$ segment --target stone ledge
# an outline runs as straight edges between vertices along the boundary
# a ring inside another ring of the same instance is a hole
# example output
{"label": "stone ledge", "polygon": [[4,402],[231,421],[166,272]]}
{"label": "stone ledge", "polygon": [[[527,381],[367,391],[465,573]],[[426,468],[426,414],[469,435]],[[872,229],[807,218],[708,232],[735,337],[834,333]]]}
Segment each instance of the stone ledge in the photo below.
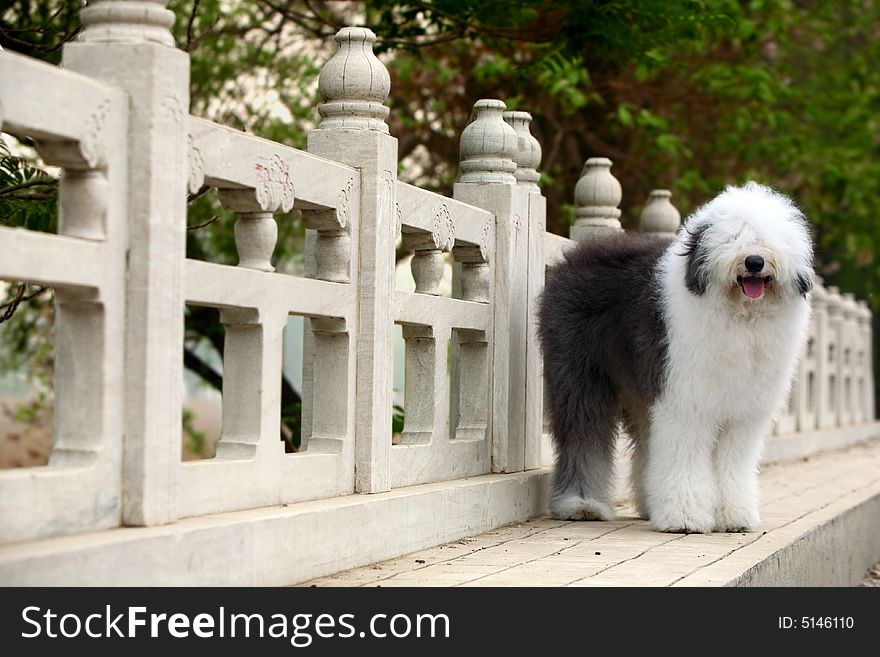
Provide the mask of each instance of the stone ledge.
{"label": "stone ledge", "polygon": [[494,529],[538,515],[546,508],[548,469],[505,475],[487,475],[460,480],[414,486],[374,495],[357,495],[186,519],[170,525],[146,528],[121,528],[0,547],[0,586],[191,586],[286,585],[386,559]]}
{"label": "stone ledge", "polygon": [[858,444],[880,436],[880,420],[871,423],[809,431],[809,432],[783,434],[771,437],[767,440],[762,459],[764,463],[774,463],[799,459],[828,451],[838,450]]}

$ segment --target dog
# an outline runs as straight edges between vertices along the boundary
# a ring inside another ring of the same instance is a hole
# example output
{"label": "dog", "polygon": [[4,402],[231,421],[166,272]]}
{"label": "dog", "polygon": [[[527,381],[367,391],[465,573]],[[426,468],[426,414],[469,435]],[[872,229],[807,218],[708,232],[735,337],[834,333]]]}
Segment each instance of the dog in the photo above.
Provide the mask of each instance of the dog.
{"label": "dog", "polygon": [[759,523],[757,468],[763,443],[775,413],[787,397],[795,367],[807,335],[814,275],[811,236],[806,218],[788,197],[755,182],[728,188],[692,214],[674,238],[625,233],[589,238],[567,252],[563,261],[549,270],[539,306],[539,336],[542,348],[550,424],[557,455],[551,490],[551,512],[556,519],[611,520],[615,515],[611,499],[613,465],[620,426],[632,445],[632,487],[636,509],[659,532],[698,533],[753,530]]}

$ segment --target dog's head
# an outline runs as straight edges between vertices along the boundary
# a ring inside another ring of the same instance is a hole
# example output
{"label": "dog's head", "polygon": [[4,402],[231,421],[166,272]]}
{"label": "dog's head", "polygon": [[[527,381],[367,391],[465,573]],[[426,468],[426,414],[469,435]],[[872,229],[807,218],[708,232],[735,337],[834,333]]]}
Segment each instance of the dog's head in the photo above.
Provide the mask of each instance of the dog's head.
{"label": "dog's head", "polygon": [[693,213],[679,232],[676,253],[685,258],[684,275],[686,288],[694,295],[719,295],[747,310],[755,310],[768,304],[808,296],[814,284],[813,257],[809,228],[805,217],[789,198],[765,186],[752,182],[740,187],[730,187]]}

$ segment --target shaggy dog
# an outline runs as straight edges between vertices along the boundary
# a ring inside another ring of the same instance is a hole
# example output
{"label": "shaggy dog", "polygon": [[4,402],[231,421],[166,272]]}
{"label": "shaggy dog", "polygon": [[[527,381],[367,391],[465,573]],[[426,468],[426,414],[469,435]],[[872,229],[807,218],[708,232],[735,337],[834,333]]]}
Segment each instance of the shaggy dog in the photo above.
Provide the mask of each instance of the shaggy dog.
{"label": "shaggy dog", "polygon": [[659,531],[680,532],[743,531],[759,524],[757,468],[763,441],[775,412],[785,398],[808,327],[810,294],[814,279],[811,242],[806,219],[787,197],[754,182],[741,187],[731,187],[693,213],[674,239],[625,233],[589,239],[575,247],[549,272],[540,305],[539,331],[543,352],[550,421],[557,454],[551,497],[551,514],[562,519],[613,519],[614,513],[610,497],[615,446],[620,421],[633,444],[632,485],[637,509]]}

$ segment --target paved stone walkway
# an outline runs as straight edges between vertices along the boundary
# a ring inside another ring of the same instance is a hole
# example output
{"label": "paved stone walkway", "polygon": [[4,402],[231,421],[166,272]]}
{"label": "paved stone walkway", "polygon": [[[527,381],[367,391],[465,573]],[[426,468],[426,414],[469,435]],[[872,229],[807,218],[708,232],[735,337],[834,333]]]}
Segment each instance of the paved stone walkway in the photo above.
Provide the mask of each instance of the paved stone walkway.
{"label": "paved stone walkway", "polygon": [[[825,526],[856,503],[880,494],[880,439],[870,443],[792,463],[765,466],[761,475],[763,526],[756,532],[701,535],[664,534],[651,530],[647,522],[637,519],[632,508],[621,506],[615,522],[581,522],[561,521],[544,517],[390,560],[303,583],[302,586],[707,586],[723,585],[818,527]],[[879,517],[870,531],[880,531]]]}

